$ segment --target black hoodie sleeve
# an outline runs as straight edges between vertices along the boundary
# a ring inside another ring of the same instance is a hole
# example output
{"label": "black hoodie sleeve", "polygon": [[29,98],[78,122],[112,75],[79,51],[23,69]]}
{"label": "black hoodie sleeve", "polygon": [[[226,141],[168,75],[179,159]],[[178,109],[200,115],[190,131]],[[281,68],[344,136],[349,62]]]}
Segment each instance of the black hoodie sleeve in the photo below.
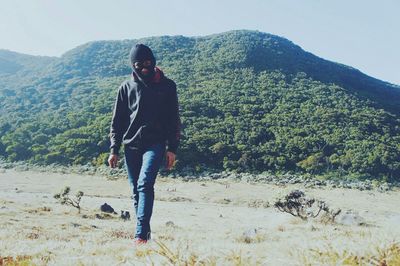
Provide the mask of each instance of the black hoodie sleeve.
{"label": "black hoodie sleeve", "polygon": [[173,83],[173,91],[171,95],[171,99],[169,107],[171,108],[170,111],[170,121],[167,138],[167,142],[168,146],[167,150],[176,154],[180,142],[181,132],[181,122],[179,114],[179,106],[177,92],[176,85],[177,84]]}
{"label": "black hoodie sleeve", "polygon": [[121,145],[126,123],[128,122],[129,117],[127,117],[127,107],[128,109],[126,95],[124,95],[123,90],[122,84],[118,91],[115,102],[113,112],[109,135],[111,144],[110,147],[112,154],[119,154],[119,150]]}

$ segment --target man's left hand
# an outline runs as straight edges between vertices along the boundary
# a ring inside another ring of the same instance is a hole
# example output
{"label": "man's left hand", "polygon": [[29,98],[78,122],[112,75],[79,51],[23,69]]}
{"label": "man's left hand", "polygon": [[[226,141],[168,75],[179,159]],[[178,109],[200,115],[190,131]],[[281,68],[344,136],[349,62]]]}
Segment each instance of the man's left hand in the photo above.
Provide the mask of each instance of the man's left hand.
{"label": "man's left hand", "polygon": [[166,153],[166,166],[167,170],[171,170],[172,168],[175,164],[175,160],[176,156],[175,153],[168,151]]}

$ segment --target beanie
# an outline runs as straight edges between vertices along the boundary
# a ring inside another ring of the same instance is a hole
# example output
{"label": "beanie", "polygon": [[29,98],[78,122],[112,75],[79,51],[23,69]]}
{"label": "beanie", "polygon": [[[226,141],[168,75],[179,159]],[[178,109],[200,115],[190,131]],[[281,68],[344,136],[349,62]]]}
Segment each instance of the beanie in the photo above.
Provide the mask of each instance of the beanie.
{"label": "beanie", "polygon": [[156,61],[152,51],[149,47],[143,44],[137,44],[131,49],[130,54],[130,59],[132,67],[134,63],[134,62],[147,60],[151,60],[154,66],[155,66],[156,62],[154,61]]}

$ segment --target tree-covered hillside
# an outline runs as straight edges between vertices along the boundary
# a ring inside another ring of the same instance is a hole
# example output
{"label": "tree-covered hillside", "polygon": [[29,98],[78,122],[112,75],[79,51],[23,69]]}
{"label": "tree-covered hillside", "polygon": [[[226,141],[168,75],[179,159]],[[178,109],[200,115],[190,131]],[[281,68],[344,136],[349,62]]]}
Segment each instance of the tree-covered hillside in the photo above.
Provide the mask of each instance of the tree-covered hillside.
{"label": "tree-covered hillside", "polygon": [[0,56],[0,154],[10,161],[21,160],[44,164],[54,163],[69,164],[105,164],[109,145],[108,134],[112,109],[117,89],[121,82],[129,77],[131,71],[128,59],[129,49],[137,42],[145,43],[154,50],[158,63],[166,74],[177,82],[183,127],[183,137],[179,151],[177,169],[188,166],[196,170],[207,168],[255,172],[270,171],[306,172],[337,177],[348,175],[360,178],[370,178],[400,180],[400,87],[367,76],[353,68],[322,59],[303,50],[298,46],[281,37],[254,31],[232,31],[203,37],[164,36],[133,40],[91,42],[69,51],[60,58],[41,58],[29,57],[16,60]]}

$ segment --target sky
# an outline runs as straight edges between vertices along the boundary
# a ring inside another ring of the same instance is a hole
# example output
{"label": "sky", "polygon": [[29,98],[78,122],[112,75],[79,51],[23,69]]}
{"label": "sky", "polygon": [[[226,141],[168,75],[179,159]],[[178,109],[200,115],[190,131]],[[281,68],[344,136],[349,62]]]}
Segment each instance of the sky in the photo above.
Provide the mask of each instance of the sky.
{"label": "sky", "polygon": [[257,30],[287,38],[304,49],[322,58],[354,67],[370,76],[396,84],[400,84],[400,0],[394,0],[248,0],[244,1],[230,0],[154,0],[150,1],[140,0],[0,0],[0,48],[33,55],[60,56],[67,51],[87,42],[97,40],[111,40],[134,39],[152,36],[171,35],[200,36],[240,29]]}

